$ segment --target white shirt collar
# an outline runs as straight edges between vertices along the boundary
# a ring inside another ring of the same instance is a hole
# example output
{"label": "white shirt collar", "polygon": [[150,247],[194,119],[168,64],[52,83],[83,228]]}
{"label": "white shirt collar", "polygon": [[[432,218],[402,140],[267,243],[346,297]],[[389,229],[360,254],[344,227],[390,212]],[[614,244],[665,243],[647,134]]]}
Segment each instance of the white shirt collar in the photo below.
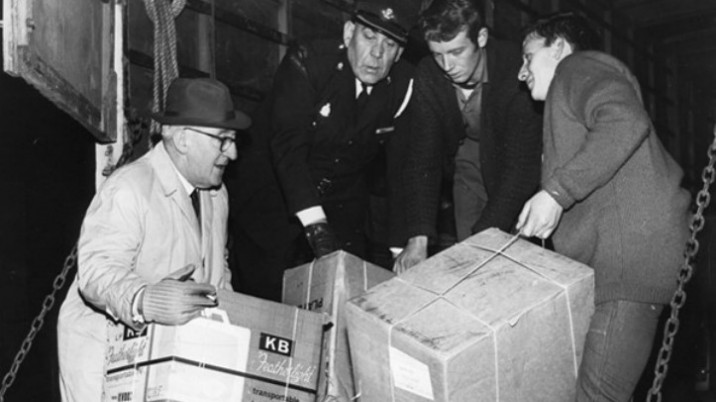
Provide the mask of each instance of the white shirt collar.
{"label": "white shirt collar", "polygon": [[182,185],[188,195],[192,195],[191,194],[196,188],[190,184],[186,178],[181,174],[174,164],[172,162],[172,166],[177,174]]}
{"label": "white shirt collar", "polygon": [[[359,96],[363,89],[363,85],[364,85],[360,80],[356,78],[355,81],[356,94],[356,98]],[[365,84],[365,88],[369,96],[371,94],[373,87],[374,86],[370,85]]]}

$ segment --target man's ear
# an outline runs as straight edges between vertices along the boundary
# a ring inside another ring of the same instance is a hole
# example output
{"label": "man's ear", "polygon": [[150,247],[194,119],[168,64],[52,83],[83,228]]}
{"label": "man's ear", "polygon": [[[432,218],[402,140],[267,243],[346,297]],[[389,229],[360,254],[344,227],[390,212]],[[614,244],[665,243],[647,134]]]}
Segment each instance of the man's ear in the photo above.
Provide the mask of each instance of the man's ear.
{"label": "man's ear", "polygon": [[488,41],[489,35],[488,30],[485,26],[478,31],[477,39],[477,43],[480,48],[484,48],[486,45]]}
{"label": "man's ear", "polygon": [[349,44],[352,39],[355,32],[356,26],[354,22],[350,21],[346,21],[344,25],[343,36],[343,42],[346,47],[349,47]]}
{"label": "man's ear", "polygon": [[557,37],[554,41],[552,45],[554,51],[553,55],[557,61],[560,61],[566,57],[573,53],[573,49],[570,43],[565,38],[561,37]]}
{"label": "man's ear", "polygon": [[177,151],[182,154],[186,153],[189,147],[188,141],[187,130],[185,130],[183,126],[172,126],[169,130],[173,131],[170,136],[170,140],[172,144]]}

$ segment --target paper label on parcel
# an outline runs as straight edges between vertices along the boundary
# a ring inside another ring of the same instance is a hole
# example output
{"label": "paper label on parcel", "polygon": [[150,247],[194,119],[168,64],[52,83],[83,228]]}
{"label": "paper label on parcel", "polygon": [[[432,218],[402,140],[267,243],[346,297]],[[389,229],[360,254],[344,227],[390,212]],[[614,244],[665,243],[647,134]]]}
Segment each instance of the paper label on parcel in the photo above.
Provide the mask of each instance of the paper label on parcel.
{"label": "paper label on parcel", "polygon": [[391,372],[395,386],[430,400],[434,400],[432,386],[430,376],[429,367],[425,364],[403,352],[391,346],[390,351],[390,362]]}

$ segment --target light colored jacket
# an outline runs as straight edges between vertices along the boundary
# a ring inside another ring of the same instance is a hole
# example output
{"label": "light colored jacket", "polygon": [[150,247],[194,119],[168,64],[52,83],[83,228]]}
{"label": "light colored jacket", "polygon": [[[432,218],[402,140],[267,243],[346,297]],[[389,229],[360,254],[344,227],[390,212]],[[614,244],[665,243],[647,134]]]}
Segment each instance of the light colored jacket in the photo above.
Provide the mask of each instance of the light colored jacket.
{"label": "light colored jacket", "polygon": [[227,191],[223,185],[219,190],[201,191],[201,231],[188,194],[180,181],[178,174],[163,145],[159,143],[155,148],[138,160],[114,172],[100,188],[89,207],[83,222],[78,247],[78,272],[60,311],[58,322],[58,345],[62,401],[101,401],[107,321],[108,316],[128,324],[132,323],[132,299],[136,292],[145,285],[158,282],[169,274],[189,264],[194,264],[196,269],[192,277],[196,282],[213,284],[218,288],[231,289],[231,277],[226,256],[228,201]]}

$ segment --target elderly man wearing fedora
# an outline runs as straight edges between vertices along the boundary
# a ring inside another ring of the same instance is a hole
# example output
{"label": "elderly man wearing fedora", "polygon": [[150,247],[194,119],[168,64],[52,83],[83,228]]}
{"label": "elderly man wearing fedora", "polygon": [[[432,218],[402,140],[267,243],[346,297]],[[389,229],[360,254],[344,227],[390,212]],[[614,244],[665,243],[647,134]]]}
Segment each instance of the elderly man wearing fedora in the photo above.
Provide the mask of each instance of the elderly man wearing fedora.
{"label": "elderly man wearing fedora", "polygon": [[178,78],[169,86],[165,111],[152,116],[162,124],[162,140],[150,151],[138,160],[115,171],[100,187],[85,215],[78,244],[78,272],[61,308],[58,324],[58,344],[62,401],[101,401],[107,319],[138,330],[148,323],[181,325],[196,317],[203,308],[216,305],[215,288],[231,289],[231,277],[225,255],[228,209],[227,191],[221,181],[226,165],[238,155],[235,145],[236,131],[246,129],[251,123],[247,116],[234,110],[228,87],[212,79],[186,79]]}
{"label": "elderly man wearing fedora", "polygon": [[[421,2],[414,0],[358,0],[352,18],[344,24],[341,40],[316,41],[296,46],[288,51],[276,73],[272,90],[255,116],[251,133],[253,142],[239,160],[235,179],[228,180],[232,202],[232,215],[236,212],[232,232],[238,239],[234,242],[239,268],[241,291],[271,299],[280,299],[283,270],[310,257],[321,257],[339,248],[361,257],[366,255],[365,225],[369,198],[366,174],[384,145],[394,136],[397,119],[408,102],[412,72],[410,65],[400,60]],[[233,192],[232,186],[242,190]]]}

